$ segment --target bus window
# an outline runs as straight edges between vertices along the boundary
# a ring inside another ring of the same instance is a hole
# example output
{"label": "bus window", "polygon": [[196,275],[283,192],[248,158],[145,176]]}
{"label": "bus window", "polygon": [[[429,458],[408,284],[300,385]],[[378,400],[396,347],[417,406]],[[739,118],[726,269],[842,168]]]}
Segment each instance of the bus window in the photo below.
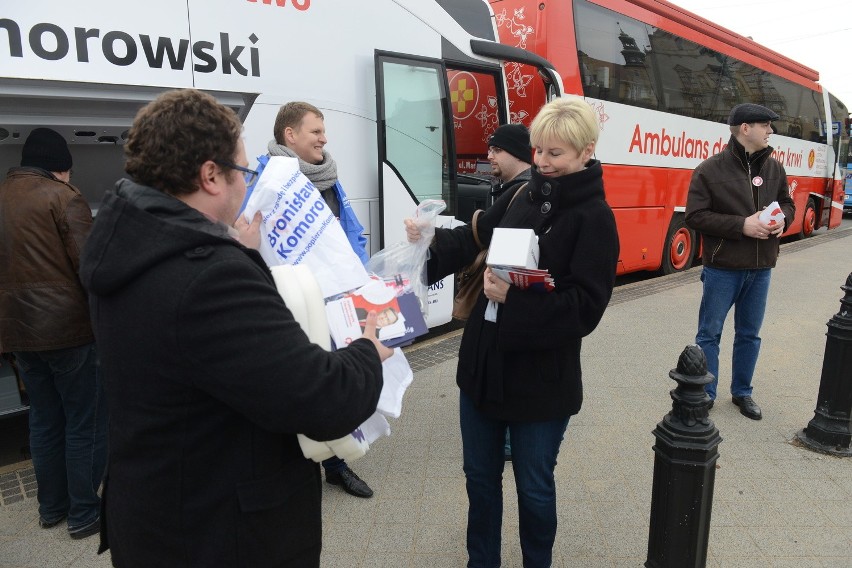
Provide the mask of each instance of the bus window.
{"label": "bus window", "polygon": [[456,167],[458,173],[469,174],[487,174],[490,170],[487,159],[487,140],[499,125],[497,79],[493,74],[488,73],[448,68],[447,75],[450,92],[450,102],[453,116],[457,161]]}
{"label": "bus window", "polygon": [[771,108],[782,118],[772,124],[778,133],[795,138],[817,142],[825,140],[819,131],[820,119],[824,110],[819,93],[673,33],[584,0],[575,0],[574,5],[579,69],[584,96],[721,123],[725,123],[732,107],[743,102],[750,102]]}
{"label": "bus window", "polygon": [[456,155],[455,163],[457,186],[457,206],[454,212],[457,219],[464,222],[469,222],[475,210],[487,208],[490,203],[490,165],[487,159],[487,141],[500,123],[498,77],[492,73],[454,68],[448,68],[447,73],[450,97]]}
{"label": "bus window", "polygon": [[463,68],[456,66],[443,69],[439,63],[382,56],[380,86],[383,129],[380,135],[384,142],[384,158],[402,180],[415,204],[427,199],[443,199],[447,205],[445,213],[466,222],[474,210],[488,206],[490,187],[489,178],[490,168],[487,158],[487,140],[501,122],[500,102],[502,95],[499,72]]}

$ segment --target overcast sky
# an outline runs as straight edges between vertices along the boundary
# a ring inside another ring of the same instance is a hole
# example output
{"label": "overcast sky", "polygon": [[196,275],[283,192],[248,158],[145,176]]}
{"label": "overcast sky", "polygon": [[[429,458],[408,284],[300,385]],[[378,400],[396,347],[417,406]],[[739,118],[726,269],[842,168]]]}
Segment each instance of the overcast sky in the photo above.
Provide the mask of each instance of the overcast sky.
{"label": "overcast sky", "polygon": [[818,71],[820,75],[820,84],[852,109],[852,20],[847,0],[668,0],[673,3],[706,19],[747,37],[777,52]]}

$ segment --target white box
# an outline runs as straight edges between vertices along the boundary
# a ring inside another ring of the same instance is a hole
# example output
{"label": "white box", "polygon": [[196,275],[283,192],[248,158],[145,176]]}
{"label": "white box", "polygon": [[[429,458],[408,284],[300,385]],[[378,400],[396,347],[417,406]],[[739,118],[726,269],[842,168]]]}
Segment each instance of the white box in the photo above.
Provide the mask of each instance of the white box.
{"label": "white box", "polygon": [[777,201],[773,201],[772,203],[762,210],[759,216],[760,221],[774,227],[781,223],[785,217],[785,216]]}
{"label": "white box", "polygon": [[495,228],[491,240],[487,257],[487,264],[527,268],[538,268],[539,252],[538,238],[533,229]]}

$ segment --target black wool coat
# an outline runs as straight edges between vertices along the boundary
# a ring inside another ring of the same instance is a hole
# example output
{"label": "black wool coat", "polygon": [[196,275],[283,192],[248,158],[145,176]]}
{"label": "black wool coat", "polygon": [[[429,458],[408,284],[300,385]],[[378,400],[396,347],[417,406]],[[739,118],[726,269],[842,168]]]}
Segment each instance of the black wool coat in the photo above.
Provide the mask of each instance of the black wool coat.
{"label": "black wool coat", "polygon": [[[582,405],[582,376],[580,360],[582,338],[593,331],[602,317],[612,293],[619,252],[619,245],[614,216],[605,199],[600,161],[592,160],[580,172],[553,179],[543,176],[533,169],[530,182],[510,205],[515,192],[506,192],[478,220],[479,237],[486,246],[495,227],[531,228],[538,234],[540,253],[539,268],[548,269],[555,280],[556,289],[548,293],[525,291],[512,286],[499,309],[496,324],[483,319],[488,300],[481,294],[465,326],[459,354],[457,384],[485,414],[497,419],[520,421],[541,421],[567,417],[577,413]],[[452,229],[437,229],[427,267],[429,283],[458,271],[474,259],[478,251],[469,225]]]}
{"label": "black wool coat", "polygon": [[304,458],[295,435],[300,432],[316,440],[336,439],[353,431],[375,411],[382,385],[382,365],[373,344],[364,338],[333,354],[310,342],[281,298],[260,255],[229,238],[227,231],[180,201],[158,191],[122,179],[114,191],[107,192],[81,259],[81,278],[88,291],[110,415],[108,462],[102,506],[102,549],[109,547],[115,567],[318,567],[321,547],[320,476],[318,464]]}

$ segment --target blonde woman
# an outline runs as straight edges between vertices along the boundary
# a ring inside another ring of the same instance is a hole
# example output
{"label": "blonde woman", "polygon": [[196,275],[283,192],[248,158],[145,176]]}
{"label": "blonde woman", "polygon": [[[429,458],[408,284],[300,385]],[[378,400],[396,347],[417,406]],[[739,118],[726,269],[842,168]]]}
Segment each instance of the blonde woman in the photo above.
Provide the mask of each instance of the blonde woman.
{"label": "blonde woman", "polygon": [[[612,293],[619,250],[614,215],[605,201],[601,163],[593,157],[600,127],[589,105],[580,99],[559,99],[544,106],[530,127],[535,164],[530,181],[512,202],[514,192],[507,192],[478,219],[479,238],[487,245],[495,227],[530,228],[538,235],[540,251],[539,268],[548,269],[555,279],[555,290],[548,293],[522,290],[485,271],[484,290],[466,324],[461,344],[457,372],[464,467],[469,504],[467,537],[468,567],[495,567],[501,564],[502,483],[505,433],[509,429],[519,506],[520,538],[524,567],[550,567],[557,523],[554,471],[561,442],[570,417],[579,411],[582,401],[580,355],[582,338],[592,332],[600,321]],[[472,262],[478,251],[469,225],[452,229],[436,229],[427,268],[430,284]],[[495,323],[483,318],[489,299],[499,304]],[[421,233],[413,219],[405,220],[409,240],[418,240]]]}

